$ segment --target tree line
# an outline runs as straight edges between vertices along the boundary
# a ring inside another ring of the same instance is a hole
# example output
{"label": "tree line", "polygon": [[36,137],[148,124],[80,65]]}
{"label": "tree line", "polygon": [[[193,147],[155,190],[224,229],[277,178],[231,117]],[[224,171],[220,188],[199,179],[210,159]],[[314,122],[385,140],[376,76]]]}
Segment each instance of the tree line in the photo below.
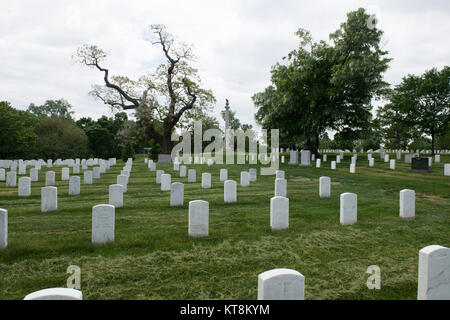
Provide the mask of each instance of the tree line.
{"label": "tree line", "polygon": [[[319,148],[354,149],[377,149],[382,145],[387,148],[401,149],[420,148],[433,149],[437,148],[450,149],[450,70],[447,65],[440,70],[433,68],[422,75],[408,75],[403,78],[401,83],[393,88],[383,80],[383,75],[388,69],[391,59],[383,48],[381,43],[383,32],[376,27],[376,19],[361,8],[347,14],[347,21],[341,24],[340,28],[329,35],[330,43],[323,41],[314,41],[310,32],[301,28],[295,33],[299,38],[299,46],[271,68],[271,85],[252,97],[256,109],[255,120],[265,129],[280,128],[280,139],[282,146],[308,149],[317,154]],[[388,102],[376,111],[376,117],[372,117],[373,103],[376,99]],[[332,141],[327,134],[331,131],[336,132]]]}
{"label": "tree line", "polygon": [[0,159],[35,159],[39,158],[46,159],[90,157],[108,158],[112,157],[121,158],[124,153],[127,158],[131,154],[142,149],[147,141],[140,140],[136,123],[129,119],[125,112],[117,113],[112,117],[103,116],[96,120],[84,117],[78,120],[74,120],[72,106],[67,100],[61,99],[57,100],[47,100],[42,106],[31,103],[26,111],[14,108],[9,102],[5,101],[0,102],[0,152]]}

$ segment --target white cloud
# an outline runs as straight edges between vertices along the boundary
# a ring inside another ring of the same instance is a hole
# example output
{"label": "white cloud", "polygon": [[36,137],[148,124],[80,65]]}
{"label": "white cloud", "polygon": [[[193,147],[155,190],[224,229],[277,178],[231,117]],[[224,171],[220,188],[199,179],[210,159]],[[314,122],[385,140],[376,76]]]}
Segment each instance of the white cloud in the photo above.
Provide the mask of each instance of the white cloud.
{"label": "white cloud", "polygon": [[447,0],[426,2],[420,1],[298,1],[294,0],[278,1],[266,0],[234,1],[71,1],[69,5],[62,1],[11,1],[3,4],[0,19],[0,80],[2,84],[1,99],[10,101],[14,106],[25,109],[31,101],[39,105],[47,99],[65,98],[74,105],[77,117],[88,116],[96,118],[108,112],[108,108],[88,95],[92,84],[102,84],[102,73],[76,64],[71,58],[76,49],[84,43],[96,44],[110,54],[106,63],[114,74],[125,74],[133,78],[154,70],[161,58],[161,50],[144,39],[148,25],[156,23],[165,24],[170,32],[182,41],[193,45],[197,58],[196,66],[199,70],[205,88],[211,88],[217,99],[217,105],[213,114],[221,120],[219,113],[227,97],[241,121],[254,124],[254,107],[251,100],[253,94],[263,90],[270,82],[270,67],[298,45],[294,32],[300,27],[310,30],[316,40],[328,40],[328,34],[337,29],[346,18],[346,13],[359,7],[365,7],[378,16],[379,26],[385,33],[384,38],[386,48],[394,59],[385,77],[387,81],[396,84],[408,73],[418,74],[435,66],[439,68],[450,62],[450,47],[447,34],[450,29],[450,6]]}

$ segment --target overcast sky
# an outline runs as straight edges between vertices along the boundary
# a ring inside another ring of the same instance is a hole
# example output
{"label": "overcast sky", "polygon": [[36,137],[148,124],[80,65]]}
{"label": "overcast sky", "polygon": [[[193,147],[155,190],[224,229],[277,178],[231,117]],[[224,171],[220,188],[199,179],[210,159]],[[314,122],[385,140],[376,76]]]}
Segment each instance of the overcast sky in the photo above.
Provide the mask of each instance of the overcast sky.
{"label": "overcast sky", "polygon": [[328,40],[329,33],[335,31],[346,18],[346,12],[363,7],[378,17],[378,27],[384,31],[383,45],[393,59],[384,79],[392,84],[398,84],[407,73],[420,74],[433,67],[441,68],[450,63],[450,0],[434,1],[364,1],[236,0],[132,1],[60,1],[16,0],[2,3],[0,15],[0,100],[10,101],[16,108],[25,109],[30,103],[41,104],[48,99],[65,98],[73,105],[76,119],[86,116],[97,118],[104,114],[110,115],[109,108],[88,95],[92,84],[102,84],[102,73],[82,66],[74,62],[71,57],[78,47],[84,44],[96,44],[110,55],[104,65],[114,74],[122,74],[134,78],[153,70],[161,61],[161,52],[159,47],[151,45],[144,36],[150,24],[165,24],[168,30],[180,40],[193,45],[196,62],[204,87],[212,90],[217,100],[213,115],[221,120],[219,115],[227,97],[241,122],[254,124],[255,109],[251,100],[252,95],[264,89],[270,82],[270,67],[298,45],[294,32],[300,27],[311,31],[315,40]]}

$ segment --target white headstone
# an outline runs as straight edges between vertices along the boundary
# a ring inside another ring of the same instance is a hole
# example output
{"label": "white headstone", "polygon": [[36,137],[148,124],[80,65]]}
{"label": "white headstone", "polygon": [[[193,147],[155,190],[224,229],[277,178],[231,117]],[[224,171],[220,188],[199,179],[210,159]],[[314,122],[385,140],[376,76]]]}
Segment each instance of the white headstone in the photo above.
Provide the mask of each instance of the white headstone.
{"label": "white headstone", "polygon": [[327,160],[327,156],[325,153],[322,158],[323,162],[326,162]]}
{"label": "white headstone", "polygon": [[61,179],[62,181],[66,181],[69,180],[70,170],[69,168],[62,168],[61,171]]}
{"label": "white headstone", "polygon": [[4,168],[0,168],[0,181],[5,181],[6,179],[6,170]]}
{"label": "white headstone", "polygon": [[94,167],[93,170],[93,179],[99,179],[100,177],[100,167]]}
{"label": "white headstone", "polygon": [[109,204],[115,207],[116,208],[122,208],[123,206],[123,194],[124,190],[122,185],[120,184],[114,184],[109,186]]}
{"label": "white headstone", "polygon": [[304,293],[305,277],[297,271],[290,269],[279,268],[281,269],[275,269],[264,272],[258,275],[258,293],[257,300],[304,300]]}
{"label": "white headstone", "polygon": [[450,249],[439,245],[431,245],[424,248],[419,251],[418,283],[418,293],[417,300],[450,300]]}
{"label": "white headstone", "polygon": [[224,202],[228,203],[233,202],[237,202],[237,185],[236,181],[232,180],[226,180],[224,183]]}
{"label": "white headstone", "polygon": [[331,161],[331,168],[332,170],[336,170],[336,161]]}
{"label": "white headstone", "polygon": [[82,292],[78,290],[69,288],[48,288],[50,289],[45,289],[31,293],[25,296],[24,300],[82,300]]}
{"label": "white headstone", "polygon": [[161,177],[161,191],[170,191],[171,185],[171,175],[169,174],[162,174]]}
{"label": "white headstone", "polygon": [[69,195],[76,195],[80,194],[80,182],[81,180],[79,176],[71,176],[69,179]]}
{"label": "white headstone", "polygon": [[396,160],[392,159],[391,159],[389,163],[390,163],[390,168],[391,170],[395,170],[395,168]]}
{"label": "white headstone", "polygon": [[105,244],[110,242],[114,242],[115,238],[115,208],[113,205],[103,204],[93,206],[92,211],[92,244]]}
{"label": "white headstone", "polygon": [[356,171],[356,166],[353,162],[351,165],[350,163],[350,173],[355,173]]}
{"label": "white headstone", "polygon": [[275,180],[275,191],[274,195],[277,196],[286,197],[287,195],[287,180],[283,178],[278,178],[276,179]]}
{"label": "white headstone", "polygon": [[171,184],[170,207],[171,206],[183,206],[184,202],[184,184],[179,182],[176,182]]}
{"label": "white headstone", "polygon": [[179,163],[175,162],[174,162],[173,166],[173,170],[175,171],[179,171],[179,167],[180,167]]}
{"label": "white headstone", "polygon": [[240,178],[240,182],[242,187],[248,187],[250,184],[250,173],[246,171],[242,172],[241,171]]}
{"label": "white headstone", "polygon": [[226,169],[220,169],[220,181],[223,182],[227,180],[228,178],[228,170]]}
{"label": "white headstone", "polygon": [[32,182],[37,182],[38,180],[38,176],[39,170],[36,168],[31,168],[30,171],[30,178]]}
{"label": "white headstone", "polygon": [[46,187],[42,187],[41,190],[41,212],[45,212],[56,211],[57,209],[57,188],[52,186],[48,186]]}
{"label": "white headstone", "polygon": [[16,187],[17,185],[17,173],[14,171],[10,171],[7,173],[6,180],[6,187]]}
{"label": "white headstone", "polygon": [[436,163],[440,163],[440,155],[435,155],[435,161]]}
{"label": "white headstone", "polygon": [[385,163],[389,162],[389,154],[385,154],[384,157],[384,161]]}
{"label": "white headstone", "polygon": [[331,195],[331,181],[330,177],[322,176],[319,180],[319,197],[322,198],[329,198]]}
{"label": "white headstone", "polygon": [[319,159],[316,159],[316,168],[320,168],[321,166],[321,159],[317,158]]}
{"label": "white headstone", "polygon": [[8,240],[8,211],[5,209],[1,209],[0,207],[0,250],[3,250],[7,248]]}
{"label": "white headstone", "polygon": [[196,181],[196,170],[194,169],[189,169],[188,172],[188,183],[195,183]]}
{"label": "white headstone", "polygon": [[285,197],[281,196],[276,196],[271,198],[270,205],[270,225],[273,231],[289,229],[289,199]]}
{"label": "white headstone", "polygon": [[182,165],[180,167],[179,174],[180,172],[180,177],[186,177],[186,170],[187,170],[186,166]]}
{"label": "white headstone", "polygon": [[53,171],[47,171],[46,174],[46,186],[54,186],[55,184],[55,172]]}
{"label": "white headstone", "polygon": [[340,155],[337,155],[336,158],[336,163],[340,163],[341,162],[341,158]]}
{"label": "white headstone", "polygon": [[188,230],[189,236],[194,237],[201,237],[208,236],[209,232],[209,204],[207,201],[199,200],[189,201],[189,223]]}
{"label": "white headstone", "polygon": [[375,158],[374,160],[374,158],[370,158],[369,161],[369,167],[374,167]]}
{"label": "white headstone", "polygon": [[401,218],[406,219],[414,219],[415,217],[415,191],[413,190],[408,189],[404,189],[400,191],[400,210],[399,214]]}
{"label": "white headstone", "polygon": [[353,193],[342,193],[340,196],[340,223],[343,225],[348,225],[355,224],[357,221],[357,195]]}
{"label": "white headstone", "polygon": [[161,177],[164,173],[164,170],[157,170],[156,173],[156,184],[161,184]]}
{"label": "white headstone", "polygon": [[123,188],[123,192],[127,192],[127,189],[128,177],[124,175],[118,175],[116,179],[116,183],[122,185]]}
{"label": "white headstone", "polygon": [[211,174],[209,173],[202,173],[202,188],[211,188]]}
{"label": "white headstone", "polygon": [[84,178],[83,183],[86,184],[92,184],[93,182],[93,172],[88,170],[89,171],[84,171]]}
{"label": "white headstone", "polygon": [[31,179],[28,177],[21,177],[20,179],[19,177],[18,196],[24,197],[27,197],[31,195]]}
{"label": "white headstone", "polygon": [[444,176],[450,176],[450,164],[444,164]]}

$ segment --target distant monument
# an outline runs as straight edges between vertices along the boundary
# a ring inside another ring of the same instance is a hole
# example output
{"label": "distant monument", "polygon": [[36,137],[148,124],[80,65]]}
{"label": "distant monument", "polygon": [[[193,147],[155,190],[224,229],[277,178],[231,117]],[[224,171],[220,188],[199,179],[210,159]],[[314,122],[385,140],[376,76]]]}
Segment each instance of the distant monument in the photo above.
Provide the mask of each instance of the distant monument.
{"label": "distant monument", "polygon": [[234,146],[229,144],[230,140],[229,132],[228,132],[230,128],[229,119],[229,109],[230,111],[229,101],[230,100],[226,99],[225,110],[224,116],[225,120],[225,151],[231,151],[233,147]]}

